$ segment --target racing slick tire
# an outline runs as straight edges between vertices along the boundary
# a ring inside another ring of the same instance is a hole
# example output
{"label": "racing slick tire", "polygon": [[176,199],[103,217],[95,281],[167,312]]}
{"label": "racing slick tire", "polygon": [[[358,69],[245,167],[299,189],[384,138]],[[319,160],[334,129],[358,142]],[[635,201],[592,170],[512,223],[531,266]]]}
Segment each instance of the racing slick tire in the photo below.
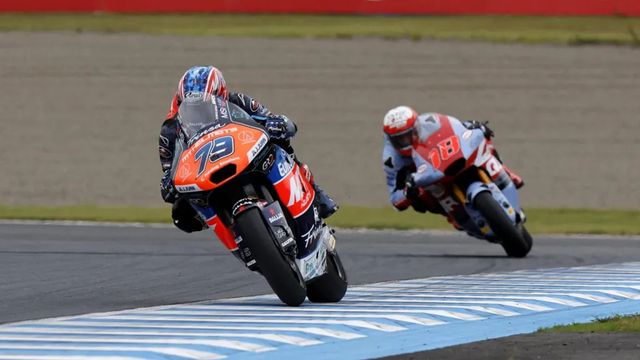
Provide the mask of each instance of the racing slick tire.
{"label": "racing slick tire", "polygon": [[324,303],[328,303],[339,302],[345,295],[347,288],[347,276],[337,251],[327,251],[327,273],[315,279],[311,280],[307,287],[307,297],[311,302]]}
{"label": "racing slick tire", "polygon": [[[532,242],[528,240],[524,234],[525,229],[522,226],[523,232],[518,226],[514,224],[497,201],[493,197],[489,191],[483,191],[476,196],[474,200],[474,206],[483,216],[494,233],[498,241],[502,246],[509,257],[522,258],[528,254],[532,246]],[[528,238],[531,239],[530,235]]]}
{"label": "racing slick tire", "polygon": [[236,219],[235,229],[242,238],[256,262],[260,271],[267,281],[272,289],[282,302],[290,306],[298,306],[304,302],[306,295],[306,287],[303,279],[294,260],[285,255],[281,248],[271,236],[262,216],[261,211],[257,208],[252,208],[240,214]]}

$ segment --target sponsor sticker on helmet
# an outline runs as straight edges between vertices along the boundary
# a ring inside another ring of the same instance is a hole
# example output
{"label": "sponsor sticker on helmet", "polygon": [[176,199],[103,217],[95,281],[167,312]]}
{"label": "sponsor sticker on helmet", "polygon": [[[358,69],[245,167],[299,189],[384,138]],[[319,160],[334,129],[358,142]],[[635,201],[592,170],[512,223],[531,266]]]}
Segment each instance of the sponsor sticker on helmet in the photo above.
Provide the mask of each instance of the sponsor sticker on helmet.
{"label": "sponsor sticker on helmet", "polygon": [[414,115],[412,111],[409,107],[404,106],[400,106],[389,111],[386,115],[384,119],[384,125],[389,128],[401,128],[405,126],[410,118]]}

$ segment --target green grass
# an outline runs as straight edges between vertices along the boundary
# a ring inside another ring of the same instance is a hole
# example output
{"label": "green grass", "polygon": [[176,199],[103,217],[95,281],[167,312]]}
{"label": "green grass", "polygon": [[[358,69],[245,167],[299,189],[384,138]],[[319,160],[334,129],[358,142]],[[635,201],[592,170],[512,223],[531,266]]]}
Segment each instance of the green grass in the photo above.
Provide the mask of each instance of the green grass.
{"label": "green grass", "polygon": [[561,333],[570,332],[640,332],[640,315],[635,315],[633,316],[615,316],[615,317],[599,319],[591,323],[579,324],[573,324],[565,326],[558,326],[550,328],[541,329],[540,332],[563,332]]}
{"label": "green grass", "polygon": [[164,208],[122,207],[108,207],[88,205],[58,206],[60,207],[36,206],[14,206],[0,205],[0,219],[35,220],[71,220],[94,221],[119,222],[163,223],[170,223],[170,207]]}
{"label": "green grass", "polygon": [[[527,226],[532,234],[553,233],[624,234],[640,234],[640,211],[628,210],[551,209],[550,209],[527,209]],[[72,220],[159,223],[169,223],[169,206],[162,208],[120,207],[78,206],[45,207],[39,206],[18,206],[0,205],[0,219]],[[338,213],[329,219],[330,224],[337,227],[387,229],[452,229],[442,216],[431,214],[420,214],[412,211],[398,212],[389,207],[379,208],[344,206]]]}
{"label": "green grass", "polygon": [[138,32],[156,34],[238,36],[247,37],[305,37],[332,38],[371,37],[421,39],[425,38],[446,39],[481,40],[500,42],[512,42],[574,44],[606,43],[613,44],[640,44],[640,17],[546,17],[524,16],[361,16],[283,15],[175,14],[131,15],[127,14],[0,14],[0,31],[57,31]]}

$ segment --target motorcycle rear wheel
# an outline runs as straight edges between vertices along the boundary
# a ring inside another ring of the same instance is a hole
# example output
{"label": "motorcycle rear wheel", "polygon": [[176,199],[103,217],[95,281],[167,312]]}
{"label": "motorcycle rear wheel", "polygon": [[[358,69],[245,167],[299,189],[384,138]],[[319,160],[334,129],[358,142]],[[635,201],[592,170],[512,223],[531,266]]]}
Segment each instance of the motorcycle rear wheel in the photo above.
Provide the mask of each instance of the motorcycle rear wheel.
{"label": "motorcycle rear wheel", "polygon": [[305,283],[293,259],[289,259],[282,251],[277,243],[271,236],[267,228],[260,211],[258,208],[253,208],[239,215],[236,219],[235,229],[242,238],[246,245],[250,250],[262,274],[266,279],[272,289],[282,302],[290,306],[298,306],[304,302],[306,295],[306,288]]}
{"label": "motorcycle rear wheel", "polygon": [[339,302],[345,295],[347,288],[347,276],[337,251],[327,251],[327,273],[311,281],[307,286],[307,296],[311,302],[324,303],[328,303]]}
{"label": "motorcycle rear wheel", "polygon": [[474,206],[483,216],[494,233],[496,238],[500,243],[509,257],[523,258],[528,254],[532,246],[532,242],[525,238],[523,233],[511,220],[500,205],[493,197],[489,191],[483,191],[476,196],[474,202]]}

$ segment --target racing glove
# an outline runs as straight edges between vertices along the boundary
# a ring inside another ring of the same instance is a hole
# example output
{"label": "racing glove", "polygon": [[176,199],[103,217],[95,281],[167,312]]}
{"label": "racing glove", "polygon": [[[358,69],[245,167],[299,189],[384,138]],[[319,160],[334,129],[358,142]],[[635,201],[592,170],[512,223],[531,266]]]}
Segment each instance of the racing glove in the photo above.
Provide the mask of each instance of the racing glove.
{"label": "racing glove", "polygon": [[273,139],[284,140],[292,138],[297,132],[297,128],[295,124],[289,118],[284,115],[269,115],[266,120],[265,125],[266,130]]}
{"label": "racing glove", "polygon": [[485,138],[490,139],[494,136],[494,132],[488,126],[488,121],[481,122],[474,120],[469,120],[471,121],[466,121],[464,122],[464,126],[468,129],[480,129],[484,132]]}
{"label": "racing glove", "polygon": [[418,200],[420,194],[420,190],[418,186],[417,186],[413,177],[411,173],[410,175],[408,175],[406,180],[404,192],[406,198],[412,202],[412,203]]}
{"label": "racing glove", "polygon": [[160,185],[161,195],[164,201],[168,203],[174,203],[176,200],[177,192],[174,186],[173,182],[171,178],[171,169],[166,169],[162,177]]}

